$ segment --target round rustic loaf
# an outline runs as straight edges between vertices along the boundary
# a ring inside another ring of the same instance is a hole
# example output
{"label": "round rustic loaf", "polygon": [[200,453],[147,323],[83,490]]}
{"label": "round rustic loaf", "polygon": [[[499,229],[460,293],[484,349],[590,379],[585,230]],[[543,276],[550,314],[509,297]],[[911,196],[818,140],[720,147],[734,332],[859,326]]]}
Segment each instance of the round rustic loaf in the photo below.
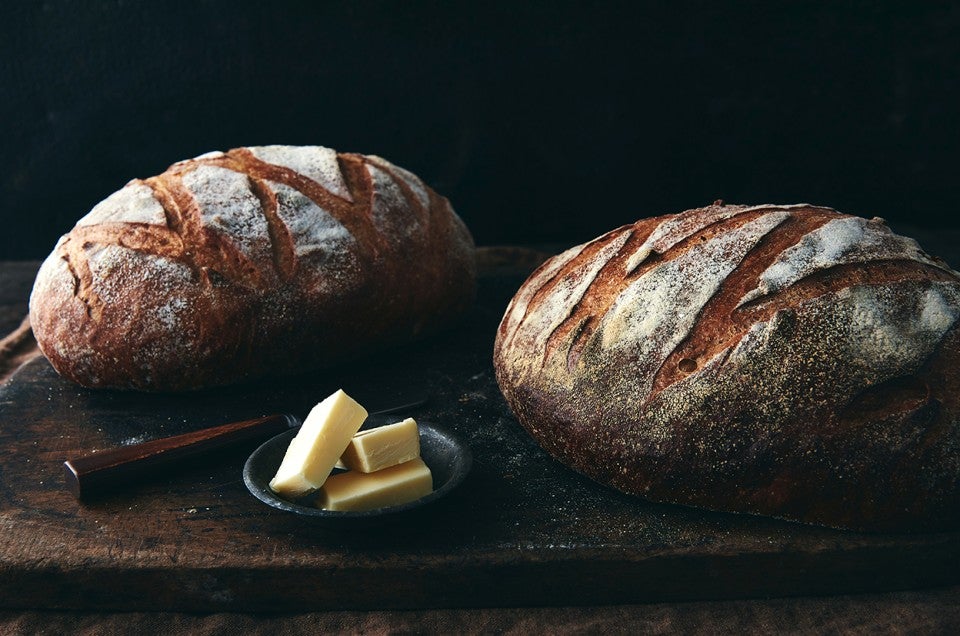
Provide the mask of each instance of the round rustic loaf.
{"label": "round rustic loaf", "polygon": [[407,340],[450,321],[472,304],[475,287],[473,239],[448,202],[407,171],[373,155],[342,154],[325,147],[264,146],[209,153],[174,165],[160,176],[134,180],[93,208],[58,244],[39,271],[30,300],[31,323],[41,350],[60,374],[85,386],[171,391],[223,385],[270,374],[291,373],[336,363],[388,344]]}
{"label": "round rustic loaf", "polygon": [[809,205],[742,207],[717,203],[712,206],[640,221],[620,228],[550,259],[528,279],[512,300],[497,333],[494,358],[499,385],[518,420],[545,449],[563,463],[606,485],[652,500],[864,530],[920,530],[957,526],[960,513],[960,348],[957,321],[960,310],[960,275],[922,252],[913,240],[893,234],[880,219],[868,220]]}

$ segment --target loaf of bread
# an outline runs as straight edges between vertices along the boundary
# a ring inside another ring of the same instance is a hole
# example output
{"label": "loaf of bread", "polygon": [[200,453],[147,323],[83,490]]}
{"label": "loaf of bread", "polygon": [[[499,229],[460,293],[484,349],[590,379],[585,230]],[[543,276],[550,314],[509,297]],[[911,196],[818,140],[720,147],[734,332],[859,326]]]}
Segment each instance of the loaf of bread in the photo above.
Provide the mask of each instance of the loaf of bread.
{"label": "loaf of bread", "polygon": [[957,527],[960,514],[960,276],[941,261],[922,253],[915,241],[893,234],[880,219],[868,220],[809,205],[742,207],[719,203],[622,227],[552,258],[531,276],[513,298],[497,332],[494,359],[499,385],[518,420],[547,451],[568,466],[614,488],[652,500],[733,512],[752,513],[842,528],[901,531]]}
{"label": "loaf of bread", "polygon": [[60,374],[84,386],[161,391],[190,390],[331,365],[393,343],[405,341],[449,322],[471,305],[476,284],[472,236],[446,200],[411,173],[378,157],[337,153],[325,147],[265,146],[210,153],[175,164],[160,176],[134,180],[93,208],[56,246],[39,271],[30,300],[30,318],[40,348]]}

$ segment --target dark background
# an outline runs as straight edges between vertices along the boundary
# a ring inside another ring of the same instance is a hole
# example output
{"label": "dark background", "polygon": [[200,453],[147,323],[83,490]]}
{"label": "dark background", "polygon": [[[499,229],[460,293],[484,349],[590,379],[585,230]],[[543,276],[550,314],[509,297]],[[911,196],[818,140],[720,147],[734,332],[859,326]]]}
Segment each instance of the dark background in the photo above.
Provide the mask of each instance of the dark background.
{"label": "dark background", "polygon": [[0,216],[0,258],[40,258],[93,205],[131,179],[160,173],[172,162],[215,149],[274,143],[327,145],[341,150],[378,154],[414,171],[450,199],[481,244],[516,242],[580,242],[638,218],[704,205],[718,198],[740,203],[804,201],[923,228],[959,226],[954,210],[960,193],[960,8],[946,4],[863,2],[771,7],[767,3],[517,2],[445,2],[241,3],[216,0],[156,3],[51,1],[5,5],[0,27]]}

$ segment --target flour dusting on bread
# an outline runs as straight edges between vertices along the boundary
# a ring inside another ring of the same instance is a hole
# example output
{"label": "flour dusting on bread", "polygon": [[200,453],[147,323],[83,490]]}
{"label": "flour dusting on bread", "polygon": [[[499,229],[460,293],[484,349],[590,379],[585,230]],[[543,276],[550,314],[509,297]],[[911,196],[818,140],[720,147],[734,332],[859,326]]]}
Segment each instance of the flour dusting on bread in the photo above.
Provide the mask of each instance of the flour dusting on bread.
{"label": "flour dusting on bread", "polygon": [[314,181],[338,197],[350,202],[354,202],[345,182],[339,165],[337,152],[333,149],[317,146],[291,146],[273,145],[271,146],[252,147],[248,149],[252,154],[266,163],[285,167]]}
{"label": "flour dusting on bread", "polygon": [[112,222],[142,223],[160,225],[165,225],[167,221],[162,205],[155,199],[153,192],[150,188],[143,184],[134,182],[127,185],[100,202],[85,216],[78,221],[77,226],[93,225]]}
{"label": "flour dusting on bread", "polygon": [[875,530],[934,529],[960,517],[960,275],[923,253],[913,240],[895,235],[878,219],[868,220],[809,205],[713,206],[624,225],[546,262],[518,291],[503,317],[493,351],[498,383],[517,419],[548,452],[570,467],[615,488],[658,501],[766,515],[840,527]]}
{"label": "flour dusting on bread", "polygon": [[265,146],[207,153],[172,165],[164,174],[132,182],[100,203],[66,235],[40,269],[31,298],[31,320],[41,349],[60,373],[86,386],[165,390],[192,389],[329,365],[394,342],[402,342],[453,320],[472,303],[476,277],[472,236],[444,197],[435,194],[414,175],[381,159],[314,146]]}

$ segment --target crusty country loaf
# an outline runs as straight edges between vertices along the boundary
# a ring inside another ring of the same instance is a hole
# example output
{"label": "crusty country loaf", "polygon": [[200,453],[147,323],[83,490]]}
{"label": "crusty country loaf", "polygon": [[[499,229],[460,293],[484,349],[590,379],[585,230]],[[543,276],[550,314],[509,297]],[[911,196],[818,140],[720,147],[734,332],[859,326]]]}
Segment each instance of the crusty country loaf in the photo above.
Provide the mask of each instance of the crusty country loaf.
{"label": "crusty country loaf", "polygon": [[531,276],[514,297],[498,330],[494,358],[499,384],[517,418],[546,450],[569,466],[601,482],[651,500],[780,517],[831,526],[875,530],[916,530],[956,525],[960,509],[960,339],[960,275],[922,252],[914,241],[892,234],[880,219],[867,220],[808,205],[743,207],[719,204],[637,222],[555,256]]}
{"label": "crusty country loaf", "polygon": [[85,386],[170,391],[228,384],[269,374],[288,373],[329,365],[391,343],[407,340],[451,320],[471,304],[475,286],[472,237],[446,201],[412,174],[378,157],[339,153],[324,147],[265,146],[211,153],[175,164],[159,176],[132,181],[92,209],[58,244],[40,269],[31,298],[31,321],[39,346],[60,374]]}

